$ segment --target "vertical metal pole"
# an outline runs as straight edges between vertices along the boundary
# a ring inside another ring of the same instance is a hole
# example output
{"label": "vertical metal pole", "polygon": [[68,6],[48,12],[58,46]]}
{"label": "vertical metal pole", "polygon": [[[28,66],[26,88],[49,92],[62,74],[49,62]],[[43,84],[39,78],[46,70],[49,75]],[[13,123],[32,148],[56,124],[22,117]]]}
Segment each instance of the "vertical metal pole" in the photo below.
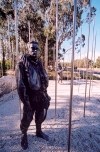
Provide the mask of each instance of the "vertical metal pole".
{"label": "vertical metal pole", "polygon": [[[83,69],[83,71],[83,79],[84,81],[84,77],[85,73]],[[84,70],[86,68],[85,64],[85,60],[84,63]],[[85,52],[84,53],[84,60],[85,58]],[[86,51],[86,45],[85,47],[85,51]]]}
{"label": "vertical metal pole", "polygon": [[[94,63],[95,61],[95,56],[96,44],[96,40],[97,32],[96,33],[95,35],[95,39],[94,50],[93,54],[94,52]],[[93,69],[93,75],[94,73],[94,68]],[[92,78],[92,83],[93,81],[93,76]],[[93,83],[92,86],[93,88]],[[92,65],[94,66],[94,64]]]}
{"label": "vertical metal pole", "polygon": [[[30,41],[30,21],[28,21],[29,33],[29,43]],[[30,11],[30,7],[29,9],[30,4],[30,0],[29,0],[28,7],[29,13]]]}
{"label": "vertical metal pole", "polygon": [[55,69],[55,52],[56,48],[55,50],[56,44],[54,44],[53,51],[53,69]]}
{"label": "vertical metal pole", "polygon": [[[68,82],[68,64],[67,66],[67,84]],[[69,56],[69,52],[68,54],[68,59],[70,63]],[[68,61],[67,60],[67,62],[68,62]]]}
{"label": "vertical metal pole", "polygon": [[[7,39],[5,43],[6,43],[6,53],[8,48],[7,46]],[[7,71],[9,69],[9,65],[7,63]],[[8,59],[7,58],[7,60],[8,60]]]}
{"label": "vertical metal pole", "polygon": [[95,37],[95,41],[94,52],[94,62],[95,60],[95,53],[96,47],[96,43],[97,31]]}
{"label": "vertical metal pole", "polygon": [[30,41],[30,21],[28,21],[29,33],[29,43]]}
{"label": "vertical metal pole", "polygon": [[19,42],[20,46],[20,53],[21,51],[21,35],[20,38],[20,44]]}
{"label": "vertical metal pole", "polygon": [[11,68],[11,56],[12,56],[11,52],[10,39],[10,32],[9,28],[10,30],[9,21],[9,15],[8,18],[8,40],[9,38],[8,42],[9,48],[10,60],[10,70]]}
{"label": "vertical metal pole", "polygon": [[[18,0],[15,0],[15,29],[16,43],[16,65],[18,61],[18,15],[17,6]],[[19,103],[20,117],[20,122],[21,120],[21,102],[19,98]]]}
{"label": "vertical metal pole", "polygon": [[34,36],[33,38],[33,29],[32,32],[31,38],[33,41]]}
{"label": "vertical metal pole", "polygon": [[2,77],[4,73],[3,72],[3,54],[2,45],[2,41],[1,44],[1,57],[2,55],[1,59],[1,63],[2,73]]}
{"label": "vertical metal pole", "polygon": [[89,19],[89,25],[88,38],[88,44],[87,55],[86,68],[86,83],[85,90],[85,94],[84,107],[84,118],[85,116],[85,111],[86,103],[86,99],[87,87],[87,83],[88,71],[87,73],[88,65],[88,60],[89,50],[89,46],[90,32],[90,22],[91,8],[91,0],[90,1],[90,6]]}
{"label": "vertical metal pole", "polygon": [[[12,72],[14,72],[14,57],[13,44],[13,40],[12,42]],[[12,99],[13,97],[13,75],[12,77]]]}
{"label": "vertical metal pole", "polygon": [[55,87],[55,122],[56,120],[56,112],[57,98],[57,73],[58,59],[58,0],[56,0],[56,74]]}
{"label": "vertical metal pole", "polygon": [[48,34],[47,34],[45,46],[45,68],[48,73]]}
{"label": "vertical metal pole", "polygon": [[2,77],[2,64],[1,66],[2,62],[1,56],[2,58],[1,49],[1,39],[0,41],[0,60],[1,58],[0,65],[0,77]]}
{"label": "vertical metal pole", "polygon": [[[91,60],[92,62],[93,57],[93,52],[94,40],[94,33],[95,21],[93,21],[93,34],[92,47]],[[92,63],[91,64],[91,68],[90,79],[89,92],[89,99],[90,101],[90,97],[91,85],[91,79],[93,76],[92,67]]]}
{"label": "vertical metal pole", "polygon": [[[1,51],[1,64],[2,76],[4,80],[4,86],[3,90],[5,87],[5,77],[3,77],[3,50],[2,45],[3,41],[2,43],[0,38]],[[4,100],[4,94],[3,96],[3,102]]]}
{"label": "vertical metal pole", "polygon": [[73,93],[73,82],[74,68],[74,59],[75,45],[75,38],[76,24],[76,12],[77,0],[74,0],[74,5],[73,20],[73,39],[72,54],[71,69],[72,69],[71,76],[71,81],[70,92],[70,96],[69,111],[69,121],[68,136],[68,152],[70,152],[70,141],[71,131],[71,127],[72,113],[72,107]]}
{"label": "vertical metal pole", "polygon": [[15,58],[14,53],[14,49],[13,40],[12,42],[12,49],[13,53],[12,51],[13,57],[13,72],[15,68]]}
{"label": "vertical metal pole", "polygon": [[18,61],[18,17],[17,4],[17,0],[15,0],[15,30],[16,44],[16,64]]}
{"label": "vertical metal pole", "polygon": [[[82,43],[82,38],[81,39],[80,50],[80,57],[79,68],[81,68],[80,66],[81,58],[81,49],[82,45],[81,47]],[[79,70],[79,82],[78,91],[79,93],[80,83],[80,69]],[[81,28],[81,37],[82,37],[82,26]]]}
{"label": "vertical metal pole", "polygon": [[2,58],[2,50],[1,39],[0,40],[0,48],[1,60],[1,78],[3,75],[3,71]]}

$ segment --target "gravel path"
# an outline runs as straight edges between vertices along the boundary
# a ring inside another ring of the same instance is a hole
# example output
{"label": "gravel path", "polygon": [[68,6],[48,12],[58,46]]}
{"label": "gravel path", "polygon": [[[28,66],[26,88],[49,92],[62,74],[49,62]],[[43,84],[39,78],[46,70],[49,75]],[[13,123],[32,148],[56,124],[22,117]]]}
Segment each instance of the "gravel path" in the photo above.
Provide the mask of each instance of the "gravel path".
{"label": "gravel path", "polygon": [[[29,152],[67,152],[68,146],[68,129],[69,109],[70,87],[70,81],[63,81],[63,84],[58,84],[57,99],[56,122],[55,119],[55,81],[50,80],[49,82],[48,93],[51,97],[52,98],[50,108],[49,108],[47,117],[42,126],[43,131],[48,135],[49,135],[49,140],[48,142],[42,139],[35,136],[35,128],[34,117],[28,132],[28,136],[29,148],[26,150],[22,150],[21,146],[20,145],[20,139],[21,133],[19,129],[20,120],[18,96],[16,91],[17,90],[13,91],[13,99],[12,97],[12,93],[10,93],[6,95],[0,99],[0,152],[20,152],[24,151]],[[84,102],[85,82],[81,80],[80,82],[76,80],[74,81],[73,92],[73,100],[72,119],[71,140],[71,144],[70,151],[73,152],[100,152],[100,90],[99,85],[100,87],[100,82],[97,80],[93,81],[91,89],[90,100],[89,99],[89,84],[88,82],[87,91],[86,106],[85,117],[83,116],[84,112]]]}

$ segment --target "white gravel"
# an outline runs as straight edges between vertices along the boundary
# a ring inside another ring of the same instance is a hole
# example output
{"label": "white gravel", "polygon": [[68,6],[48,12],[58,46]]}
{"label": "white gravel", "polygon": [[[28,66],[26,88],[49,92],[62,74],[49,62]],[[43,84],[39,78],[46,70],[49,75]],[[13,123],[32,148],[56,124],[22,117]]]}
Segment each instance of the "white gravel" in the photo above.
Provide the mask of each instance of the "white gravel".
{"label": "white gravel", "polygon": [[[85,113],[85,117],[83,116],[84,114],[84,107],[85,87],[85,83],[83,80],[79,81],[78,80],[74,80],[73,93],[73,98],[72,119],[71,140],[70,151],[73,152],[100,152],[100,90],[99,85],[100,87],[100,81],[97,80],[93,81],[91,89],[90,97],[90,101],[89,98],[89,83],[88,81],[87,89],[86,108]],[[57,92],[57,101],[56,118],[56,122],[55,119],[55,81],[51,80],[49,82],[48,93],[51,97],[51,103],[50,108],[49,108],[47,117],[42,126],[43,131],[47,134],[50,138],[48,142],[42,139],[35,136],[35,126],[34,119],[32,122],[30,127],[29,128],[28,132],[28,136],[29,148],[25,151],[28,152],[67,152],[68,146],[68,135],[69,113],[70,85],[70,81],[63,81],[63,84],[57,84],[58,87]],[[16,89],[14,92],[13,90],[13,98],[12,96],[12,92],[6,95],[0,99],[0,152],[21,152],[23,151],[20,145],[20,139],[21,133],[19,127],[20,123],[19,104],[18,97]]]}

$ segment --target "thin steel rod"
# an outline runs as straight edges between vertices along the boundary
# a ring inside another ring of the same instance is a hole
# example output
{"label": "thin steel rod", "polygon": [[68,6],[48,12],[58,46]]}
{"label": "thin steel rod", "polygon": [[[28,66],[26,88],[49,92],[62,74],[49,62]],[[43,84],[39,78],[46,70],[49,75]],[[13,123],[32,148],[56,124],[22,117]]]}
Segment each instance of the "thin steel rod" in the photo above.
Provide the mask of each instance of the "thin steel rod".
{"label": "thin steel rod", "polygon": [[[92,61],[93,59],[93,52],[94,40],[94,32],[95,24],[95,20],[94,18],[93,25],[93,34],[92,47],[91,60]],[[91,68],[90,79],[89,92],[89,99],[90,101],[90,97],[91,85],[91,80],[93,76],[93,74],[92,70],[93,70],[92,66],[92,62],[91,63]]]}
{"label": "thin steel rod", "polygon": [[[84,70],[86,68],[85,61],[85,60],[84,61]],[[83,69],[83,71],[83,79],[84,81],[84,77],[85,73]],[[85,59],[85,53],[84,51],[84,59]],[[85,51],[86,51],[86,45],[85,47]]]}
{"label": "thin steel rod", "polygon": [[[67,66],[67,84],[68,82],[68,64]],[[68,61],[69,59],[69,52],[68,54]]]}
{"label": "thin steel rod", "polygon": [[89,19],[89,25],[88,38],[88,45],[87,54],[86,67],[86,81],[85,90],[85,94],[84,107],[84,118],[85,116],[85,111],[86,103],[86,99],[87,87],[87,83],[88,71],[87,73],[88,65],[88,60],[89,50],[89,46],[90,32],[90,22],[91,8],[91,0],[90,1],[90,6]]}
{"label": "thin steel rod", "polygon": [[[7,43],[7,39],[5,43],[6,43],[6,53],[8,50]],[[7,63],[7,71],[9,69],[9,65]],[[7,58],[7,60],[8,60],[8,59]]]}
{"label": "thin steel rod", "polygon": [[[30,21],[28,21],[29,34],[29,43],[30,41]],[[29,9],[30,5],[30,0],[29,1],[28,6],[29,14],[30,12],[30,7]]]}
{"label": "thin steel rod", "polygon": [[21,121],[21,101],[19,97],[19,105],[20,117],[20,123]]}
{"label": "thin steel rod", "polygon": [[[12,43],[12,66],[13,68],[14,64],[14,58],[13,45],[13,40]],[[13,74],[12,75],[12,99],[13,97]],[[14,73],[14,70],[12,67],[12,73],[13,71]]]}
{"label": "thin steel rod", "polygon": [[29,43],[30,41],[30,21],[28,21],[29,33]]}
{"label": "thin steel rod", "polygon": [[56,120],[56,115],[57,101],[57,73],[58,59],[58,0],[56,0],[56,74],[55,87],[55,122]]}
{"label": "thin steel rod", "polygon": [[16,43],[16,64],[18,61],[18,18],[17,11],[18,13],[17,6],[17,0],[15,0],[15,29]]}
{"label": "thin steel rod", "polygon": [[[78,68],[79,68],[79,64],[78,58],[76,62]],[[77,68],[77,72],[79,72],[79,69],[78,70]],[[77,83],[78,85],[78,80]]]}
{"label": "thin steel rod", "polygon": [[11,55],[12,56],[11,52],[10,39],[10,22],[9,24],[10,20],[9,22],[9,15],[8,18],[8,44],[9,48],[10,60],[9,58],[10,62],[10,70],[11,68],[12,63],[11,65],[11,57],[12,59]]}
{"label": "thin steel rod", "polygon": [[13,61],[13,73],[14,71],[14,65],[15,67],[14,60],[14,52],[13,41],[12,42],[12,49]]}
{"label": "thin steel rod", "polygon": [[20,46],[19,44],[20,48],[20,53],[21,51],[21,35],[20,38],[20,44],[19,42]]}
{"label": "thin steel rod", "polygon": [[70,152],[70,141],[71,131],[71,127],[72,113],[72,107],[73,93],[73,82],[74,68],[74,59],[75,45],[75,37],[76,23],[76,12],[77,0],[74,0],[74,5],[73,20],[73,38],[72,53],[71,68],[72,69],[71,76],[71,81],[70,92],[70,96],[69,111],[69,121],[68,136],[68,152]]}
{"label": "thin steel rod", "polygon": [[[1,39],[0,40],[0,48],[1,46],[0,50],[1,48],[0,54],[1,52],[1,70],[2,74],[1,72],[1,77],[3,77],[3,58],[2,46]],[[3,78],[4,80],[4,88],[5,86],[5,79]],[[3,102],[4,100],[4,94],[3,96]]]}
{"label": "thin steel rod", "polygon": [[2,50],[1,39],[0,40],[0,48],[1,52],[0,50],[1,58],[1,78],[3,75],[3,71],[2,58]]}
{"label": "thin steel rod", "polygon": [[[15,0],[15,28],[16,42],[16,65],[18,61],[18,18],[17,11],[18,13],[17,6],[17,2],[19,1]],[[21,120],[21,102],[19,98],[19,103],[20,117],[20,122]]]}
{"label": "thin steel rod", "polygon": [[[95,40],[94,49],[93,54],[94,52],[94,61],[95,63],[95,55],[96,45],[96,41],[97,31],[95,35]],[[94,63],[93,64],[93,75],[94,73]],[[93,82],[93,77],[92,76],[92,81]],[[93,86],[93,84],[94,83],[92,83],[92,88]]]}
{"label": "thin steel rod", "polygon": [[2,78],[4,74],[3,67],[3,50],[1,50],[2,54],[1,64],[2,72]]}
{"label": "thin steel rod", "polygon": [[[80,64],[81,60],[81,49],[82,45],[81,47],[82,43],[82,38],[81,39],[80,50],[80,58],[79,67],[80,68],[81,68]],[[79,93],[80,85],[80,70],[79,68],[79,81],[78,91]],[[81,28],[81,37],[82,37],[82,26]]]}

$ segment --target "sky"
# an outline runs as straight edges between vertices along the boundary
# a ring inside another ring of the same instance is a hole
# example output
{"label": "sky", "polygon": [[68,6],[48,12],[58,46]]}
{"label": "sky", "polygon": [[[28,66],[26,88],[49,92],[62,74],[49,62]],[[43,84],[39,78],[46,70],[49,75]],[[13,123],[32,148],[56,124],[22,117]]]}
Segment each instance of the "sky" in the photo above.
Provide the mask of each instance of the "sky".
{"label": "sky", "polygon": [[[91,0],[91,4],[92,8],[94,6],[96,9],[95,23],[94,30],[94,40],[95,38],[96,33],[97,33],[96,40],[96,42],[95,57],[95,62],[98,57],[99,55],[100,57],[100,0]],[[82,34],[84,34],[86,39],[85,42],[85,47],[83,48],[81,48],[81,53],[75,53],[75,59],[80,59],[81,57],[81,59],[85,57],[87,57],[88,42],[88,38],[89,26],[87,23],[84,23],[82,26]],[[90,25],[90,32],[89,47],[89,56],[88,54],[89,59],[90,59],[94,60],[94,54],[92,58],[92,54],[91,56],[92,53],[92,49],[93,35],[93,21]],[[70,45],[69,41],[64,41],[62,45],[62,48],[65,48],[66,50],[72,46]],[[67,54],[66,52],[65,59],[63,60],[67,61],[71,61],[71,49]],[[82,18],[85,18],[87,13],[88,12],[84,13],[83,14]],[[81,29],[80,27],[78,34],[79,37],[81,34]],[[94,42],[93,45],[94,47]],[[77,37],[76,38],[77,40]]]}

